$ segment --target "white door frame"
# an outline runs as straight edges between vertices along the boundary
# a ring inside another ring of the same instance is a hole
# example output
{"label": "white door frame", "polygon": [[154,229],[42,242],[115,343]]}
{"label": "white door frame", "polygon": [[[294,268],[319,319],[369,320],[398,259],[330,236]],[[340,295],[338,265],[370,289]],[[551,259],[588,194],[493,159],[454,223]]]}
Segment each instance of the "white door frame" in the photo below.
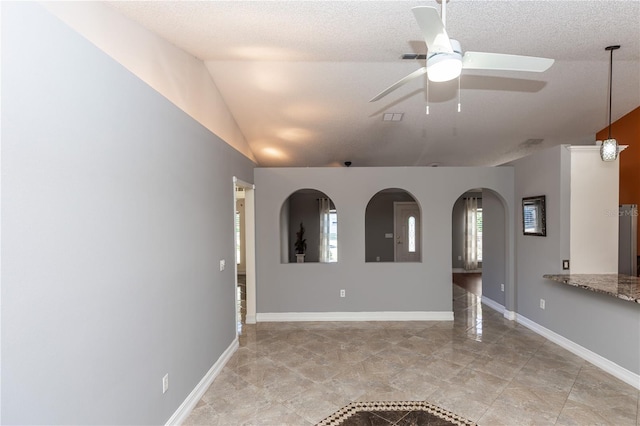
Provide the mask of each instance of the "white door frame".
{"label": "white door frame", "polygon": [[[245,241],[246,291],[246,299],[247,303],[246,310],[246,324],[256,324],[256,273],[255,250],[255,194],[254,196],[255,185],[243,181],[233,176],[233,214],[235,225],[236,199],[236,187],[240,187],[244,189],[245,193],[245,213],[244,217]],[[234,277],[235,285],[237,288],[237,265],[234,260]],[[236,251],[235,242],[235,229],[234,232],[234,255]],[[237,304],[236,295],[234,290],[234,303]],[[237,333],[237,318],[234,324]]]}

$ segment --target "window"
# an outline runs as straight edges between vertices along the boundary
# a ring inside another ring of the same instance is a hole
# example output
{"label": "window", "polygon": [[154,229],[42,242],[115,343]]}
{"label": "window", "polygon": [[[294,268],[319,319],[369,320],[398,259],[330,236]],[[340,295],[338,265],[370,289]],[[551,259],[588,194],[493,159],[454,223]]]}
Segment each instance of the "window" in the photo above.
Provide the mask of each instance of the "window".
{"label": "window", "polygon": [[329,258],[329,262],[337,262],[337,243],[338,245],[337,236],[337,214],[335,209],[331,209],[329,217],[330,222],[329,243],[329,249],[330,253]]}
{"label": "window", "polygon": [[411,253],[415,253],[416,249],[416,219],[413,215],[408,218],[408,251]]}

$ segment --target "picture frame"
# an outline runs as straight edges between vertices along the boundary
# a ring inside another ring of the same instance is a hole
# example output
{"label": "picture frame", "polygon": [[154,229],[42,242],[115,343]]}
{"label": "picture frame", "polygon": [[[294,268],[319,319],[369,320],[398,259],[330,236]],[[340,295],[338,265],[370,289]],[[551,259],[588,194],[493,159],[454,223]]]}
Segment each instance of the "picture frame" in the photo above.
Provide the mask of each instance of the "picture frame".
{"label": "picture frame", "polygon": [[526,197],[522,198],[522,213],[523,235],[541,236],[546,237],[546,195],[541,195],[539,196]]}

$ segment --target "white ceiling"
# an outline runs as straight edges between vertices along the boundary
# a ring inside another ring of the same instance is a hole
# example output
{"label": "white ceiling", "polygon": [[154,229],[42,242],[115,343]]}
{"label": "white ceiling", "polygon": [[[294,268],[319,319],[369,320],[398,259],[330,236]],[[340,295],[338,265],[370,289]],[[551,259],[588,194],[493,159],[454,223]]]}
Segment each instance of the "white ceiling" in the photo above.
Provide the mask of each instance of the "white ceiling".
{"label": "white ceiling", "polygon": [[[612,119],[616,120],[640,105],[640,1],[513,1],[451,0],[447,6],[447,32],[462,43],[463,50],[517,54],[555,58],[555,64],[544,74],[464,71],[458,92],[458,81],[429,84],[429,115],[425,115],[427,78],[418,78],[377,102],[368,103],[372,97],[402,77],[424,65],[424,61],[400,60],[402,53],[426,53],[426,48],[410,8],[418,5],[439,6],[435,1],[236,1],[108,2],[112,7],[204,61],[261,166],[333,166],[351,160],[354,166],[413,166],[437,163],[444,166],[496,165],[526,155],[533,150],[562,143],[593,144],[595,133],[607,125],[609,53],[603,48],[614,43],[623,46],[614,53]],[[384,112],[405,113],[402,122],[382,122]],[[458,95],[463,109],[457,113]],[[543,139],[540,144],[531,143],[531,139]]]}

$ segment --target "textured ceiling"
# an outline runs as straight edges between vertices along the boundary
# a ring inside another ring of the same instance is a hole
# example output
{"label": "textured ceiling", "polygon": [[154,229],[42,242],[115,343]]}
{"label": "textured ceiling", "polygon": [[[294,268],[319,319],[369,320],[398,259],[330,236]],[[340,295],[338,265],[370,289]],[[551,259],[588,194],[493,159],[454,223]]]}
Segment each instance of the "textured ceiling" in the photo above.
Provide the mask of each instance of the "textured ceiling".
{"label": "textured ceiling", "polygon": [[[411,166],[438,163],[444,166],[497,165],[524,155],[536,149],[561,143],[593,143],[595,133],[607,125],[608,54],[603,47],[619,43],[623,47],[614,53],[613,120],[640,106],[640,1],[475,1],[451,0],[447,8],[447,32],[462,43],[463,50],[518,54],[554,58],[556,62],[545,74],[467,71],[458,82],[432,83],[428,85],[429,116],[424,113],[427,105],[427,78],[418,78],[374,104],[367,101],[376,94],[425,63],[399,60],[402,54],[427,52],[410,7],[423,5],[440,6],[434,1],[307,1],[109,2],[110,6],[204,61],[261,166],[332,166],[351,160],[354,166]],[[404,113],[401,122],[382,122],[384,112]]]}

